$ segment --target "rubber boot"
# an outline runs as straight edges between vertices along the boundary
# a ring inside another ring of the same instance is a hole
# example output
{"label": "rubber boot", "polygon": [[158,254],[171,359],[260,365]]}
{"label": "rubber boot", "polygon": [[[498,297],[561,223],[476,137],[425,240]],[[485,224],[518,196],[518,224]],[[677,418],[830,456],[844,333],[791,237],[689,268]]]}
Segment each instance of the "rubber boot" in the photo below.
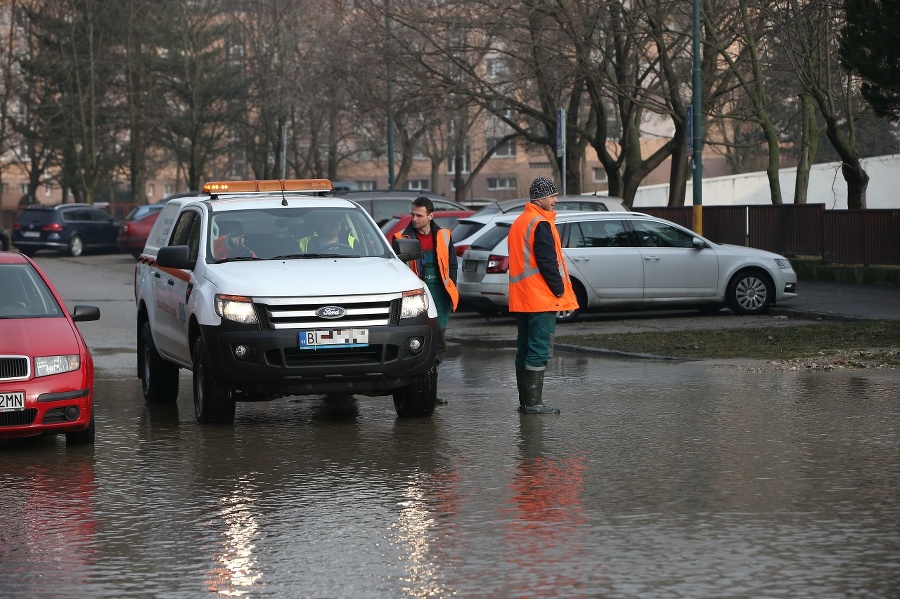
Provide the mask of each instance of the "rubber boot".
{"label": "rubber boot", "polygon": [[547,406],[542,403],[542,391],[545,371],[541,370],[531,370],[525,369],[523,383],[525,399],[525,405],[520,408],[520,412],[524,414],[560,414],[560,410]]}
{"label": "rubber boot", "polygon": [[[448,405],[448,400],[439,396],[435,393],[435,405]],[[441,362],[436,362],[435,367],[435,388],[437,385],[437,379],[440,367]]]}
{"label": "rubber boot", "polygon": [[516,377],[517,389],[519,401],[519,411],[522,411],[525,407],[525,394],[524,389],[525,369],[516,369]]}

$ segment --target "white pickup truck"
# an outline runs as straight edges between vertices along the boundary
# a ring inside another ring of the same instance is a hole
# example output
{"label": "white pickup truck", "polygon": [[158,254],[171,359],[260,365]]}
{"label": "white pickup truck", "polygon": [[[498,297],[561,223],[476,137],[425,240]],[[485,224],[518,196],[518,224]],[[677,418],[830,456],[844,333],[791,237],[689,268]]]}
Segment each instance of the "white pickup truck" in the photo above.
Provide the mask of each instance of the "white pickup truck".
{"label": "white pickup truck", "polygon": [[156,222],[135,268],[137,370],[147,402],[173,402],[177,399],[180,367],[192,370],[195,416],[201,423],[232,423],[238,401],[268,400],[291,395],[359,394],[373,396],[392,394],[398,417],[427,417],[433,413],[436,395],[436,311],[426,288],[405,262],[421,255],[418,240],[394,240],[391,247],[368,213],[352,201],[324,195],[332,188],[329,180],[278,180],[207,183],[200,195],[169,200]]}

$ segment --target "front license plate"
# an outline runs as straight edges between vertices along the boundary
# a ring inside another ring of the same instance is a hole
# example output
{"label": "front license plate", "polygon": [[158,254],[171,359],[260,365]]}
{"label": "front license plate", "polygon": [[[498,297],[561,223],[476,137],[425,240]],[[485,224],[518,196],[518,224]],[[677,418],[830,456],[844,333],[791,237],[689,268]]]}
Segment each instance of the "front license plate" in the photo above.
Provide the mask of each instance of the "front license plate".
{"label": "front license plate", "polygon": [[299,349],[314,349],[326,347],[366,347],[369,345],[368,340],[368,329],[346,328],[348,329],[336,329],[304,331],[299,331]]}
{"label": "front license plate", "polygon": [[465,260],[463,266],[463,270],[466,272],[473,272],[477,270],[477,261],[473,260]]}
{"label": "front license plate", "polygon": [[24,410],[25,406],[25,396],[24,392],[0,392],[0,412],[19,411]]}
{"label": "front license plate", "polygon": [[23,237],[28,238],[39,238],[40,236],[40,232],[38,231],[24,231],[21,233]]}

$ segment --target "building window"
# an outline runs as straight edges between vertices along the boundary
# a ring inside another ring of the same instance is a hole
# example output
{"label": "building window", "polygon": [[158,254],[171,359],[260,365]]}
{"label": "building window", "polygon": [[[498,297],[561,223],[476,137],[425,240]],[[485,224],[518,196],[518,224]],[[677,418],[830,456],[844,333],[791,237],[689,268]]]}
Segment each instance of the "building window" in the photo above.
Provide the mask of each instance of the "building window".
{"label": "building window", "polygon": [[499,178],[487,177],[487,188],[492,191],[503,190],[513,190],[517,188],[516,177],[503,177]]}
{"label": "building window", "polygon": [[44,193],[45,197],[49,197],[52,193],[52,189],[50,185],[44,185]]}
{"label": "building window", "polygon": [[362,190],[370,191],[375,190],[375,181],[357,181],[357,189]]}
{"label": "building window", "polygon": [[507,75],[509,71],[507,61],[502,58],[487,58],[485,61],[485,73],[488,78],[498,78]]}
{"label": "building window", "polygon": [[[515,139],[510,139],[496,146],[494,153],[492,154],[492,158],[501,158],[516,157],[516,144]],[[492,138],[486,138],[487,147],[490,148],[495,146],[500,138]]]}
{"label": "building window", "polygon": [[529,162],[529,169],[551,169],[551,163],[549,162]]}
{"label": "building window", "polygon": [[28,184],[23,183],[21,184],[20,185],[20,193],[23,194],[23,195],[28,193]]}
{"label": "building window", "polygon": [[174,186],[170,184],[166,184],[168,185],[165,185],[165,195],[169,195],[173,193],[174,193]]}
{"label": "building window", "polygon": [[[462,174],[466,174],[470,172],[471,163],[470,156],[470,145],[466,144],[463,157]],[[447,174],[454,175],[455,173],[455,156],[451,156],[447,162]]]}
{"label": "building window", "polygon": [[429,188],[428,180],[422,179],[416,180],[406,180],[405,190],[420,191],[428,190]]}
{"label": "building window", "polygon": [[593,183],[603,183],[607,182],[607,174],[604,168],[600,167],[593,167],[592,172],[593,170]]}
{"label": "building window", "polygon": [[153,183],[148,183],[146,187],[146,189],[147,197],[150,198],[154,197],[155,191],[155,184]]}

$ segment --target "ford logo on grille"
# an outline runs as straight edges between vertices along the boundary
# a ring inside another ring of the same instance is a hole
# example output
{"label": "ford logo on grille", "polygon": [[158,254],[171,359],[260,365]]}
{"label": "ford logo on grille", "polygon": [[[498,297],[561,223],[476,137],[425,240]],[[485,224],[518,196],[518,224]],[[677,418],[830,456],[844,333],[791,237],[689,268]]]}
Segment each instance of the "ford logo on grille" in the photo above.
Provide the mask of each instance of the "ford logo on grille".
{"label": "ford logo on grille", "polygon": [[346,309],[336,306],[326,306],[320,308],[315,312],[318,317],[328,319],[337,319],[343,317],[346,313]]}

